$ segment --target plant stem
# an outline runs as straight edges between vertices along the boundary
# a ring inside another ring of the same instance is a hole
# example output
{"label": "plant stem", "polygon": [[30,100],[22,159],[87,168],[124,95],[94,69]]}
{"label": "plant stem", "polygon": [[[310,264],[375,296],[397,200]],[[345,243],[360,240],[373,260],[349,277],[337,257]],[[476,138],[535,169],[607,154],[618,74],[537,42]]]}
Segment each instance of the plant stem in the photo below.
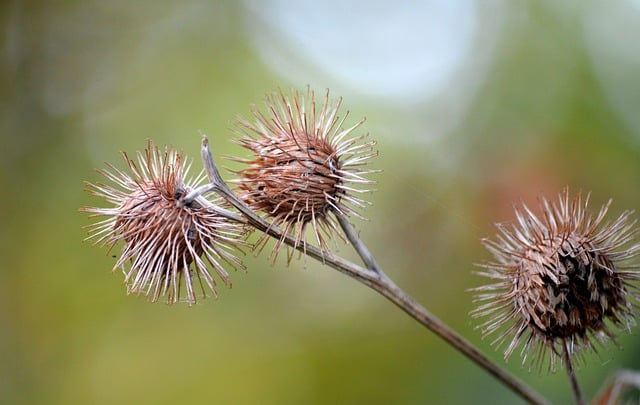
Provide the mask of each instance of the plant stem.
{"label": "plant stem", "polygon": [[344,214],[334,211],[334,214],[347,238],[356,251],[367,268],[379,274],[382,272],[375,259],[366,246],[357,235],[355,231]]}
{"label": "plant stem", "polygon": [[346,217],[339,211],[334,213],[347,238],[368,268],[376,272],[379,276],[379,284],[370,287],[391,301],[406,313],[440,337],[510,388],[533,403],[540,403],[546,400],[531,395],[537,395],[519,381],[506,373],[502,368],[498,367],[482,354],[469,342],[416,302],[395,284],[381,269],[366,246],[358,236]]}
{"label": "plant stem", "polygon": [[[530,403],[535,404],[547,404],[548,402],[536,392],[492,362],[469,342],[411,298],[390,279],[386,276],[362,241],[358,237],[346,218],[338,212],[336,216],[347,237],[367,267],[362,267],[305,242],[296,243],[296,239],[288,235],[284,235],[280,229],[256,214],[234,194],[221,177],[211,153],[207,137],[203,135],[202,148],[202,158],[211,186],[200,190],[204,192],[214,190],[245,216],[248,224],[298,250],[334,269],[364,284],[384,296],[422,325],[440,337],[472,361],[492,375],[518,395]],[[195,199],[198,193],[190,193],[188,198]]]}
{"label": "plant stem", "polygon": [[585,399],[579,385],[576,375],[574,371],[570,354],[569,343],[566,339],[563,346],[563,354],[565,366],[566,371],[570,381],[574,402],[577,405],[586,405]]}

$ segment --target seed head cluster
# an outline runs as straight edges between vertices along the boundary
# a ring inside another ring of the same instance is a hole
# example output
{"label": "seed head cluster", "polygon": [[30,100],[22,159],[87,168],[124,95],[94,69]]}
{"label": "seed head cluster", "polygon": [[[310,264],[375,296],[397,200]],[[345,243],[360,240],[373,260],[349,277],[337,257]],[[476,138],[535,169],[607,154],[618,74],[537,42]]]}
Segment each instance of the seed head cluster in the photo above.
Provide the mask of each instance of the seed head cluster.
{"label": "seed head cluster", "polygon": [[205,297],[207,288],[215,294],[215,281],[208,269],[212,267],[227,286],[231,286],[229,275],[220,262],[225,262],[235,268],[243,265],[234,253],[243,242],[244,229],[236,223],[231,222],[211,208],[213,204],[200,197],[187,204],[180,199],[198,186],[205,178],[201,174],[187,183],[185,179],[189,170],[189,165],[180,154],[170,147],[162,151],[150,142],[144,153],[137,153],[137,164],[124,153],[122,154],[130,173],[118,169],[109,164],[109,170],[98,171],[114,185],[86,183],[88,191],[112,204],[111,208],[86,207],[80,210],[107,218],[90,226],[90,236],[86,239],[95,239],[97,244],[106,245],[111,249],[122,241],[124,247],[113,269],[122,268],[129,293],[148,295],[154,303],[161,297],[166,297],[168,304],[184,300],[190,305],[196,302],[198,295]]}
{"label": "seed head cluster", "polygon": [[[358,187],[374,183],[363,176],[375,171],[361,168],[370,159],[378,154],[373,150],[374,142],[359,143],[366,135],[352,136],[353,132],[362,124],[364,120],[348,128],[342,128],[348,112],[343,119],[338,116],[341,100],[331,104],[328,90],[319,109],[313,91],[308,90],[305,96],[295,92],[290,97],[279,91],[266,97],[266,113],[253,108],[254,122],[240,118],[236,129],[241,138],[236,141],[254,155],[252,159],[236,159],[248,166],[237,172],[239,195],[254,211],[267,215],[288,234],[295,236],[297,246],[303,241],[305,231],[310,224],[319,245],[326,249],[326,237],[330,237],[338,227],[330,213],[359,216],[357,210],[364,207],[366,203],[357,195],[369,191]],[[277,255],[281,240],[274,250]]]}
{"label": "seed head cluster", "polygon": [[482,265],[485,270],[479,273],[491,279],[494,283],[474,289],[481,305],[471,313],[476,317],[488,317],[481,327],[485,335],[497,335],[493,344],[506,345],[505,354],[507,360],[520,345],[523,363],[537,364],[540,369],[544,363],[553,371],[558,357],[567,346],[573,354],[580,354],[583,349],[596,350],[595,344],[615,340],[615,329],[628,327],[633,321],[633,311],[638,298],[636,288],[629,282],[638,279],[637,266],[632,266],[630,260],[638,255],[640,246],[634,243],[636,222],[630,219],[631,212],[624,212],[613,222],[603,222],[611,201],[604,205],[595,218],[587,212],[588,197],[583,200],[580,194],[570,201],[569,192],[566,188],[554,204],[541,197],[541,217],[536,216],[525,204],[515,209],[517,223],[510,225],[498,225],[499,233],[494,240],[487,239],[483,241],[488,250],[493,254],[495,261]]}

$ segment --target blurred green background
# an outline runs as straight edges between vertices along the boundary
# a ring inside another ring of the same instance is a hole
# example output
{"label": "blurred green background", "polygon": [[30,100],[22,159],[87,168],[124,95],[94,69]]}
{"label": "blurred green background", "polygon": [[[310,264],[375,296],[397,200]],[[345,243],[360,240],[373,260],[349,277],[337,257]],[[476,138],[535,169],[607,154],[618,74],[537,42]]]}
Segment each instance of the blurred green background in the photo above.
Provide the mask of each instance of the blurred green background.
{"label": "blurred green background", "polygon": [[[480,336],[468,314],[473,307],[468,289],[485,281],[472,274],[474,263],[489,259],[478,240],[495,233],[493,223],[512,220],[512,204],[520,199],[532,205],[541,192],[552,198],[566,184],[573,190],[591,191],[594,207],[613,197],[612,216],[639,207],[640,131],[640,2],[592,1],[430,1],[406,7],[388,2],[185,1],[158,2],[92,1],[38,2],[7,1],[1,4],[0,137],[1,224],[0,319],[0,401],[4,403],[226,403],[243,404],[326,403],[409,404],[518,403],[518,398],[378,295],[350,279],[310,261],[271,265],[266,257],[247,254],[248,273],[233,273],[233,290],[220,289],[219,300],[207,299],[193,307],[150,304],[142,298],[126,296],[121,273],[110,273],[114,258],[83,240],[88,219],[77,207],[105,204],[83,192],[83,180],[100,180],[93,170],[108,161],[123,167],[118,152],[143,150],[147,139],[176,146],[197,160],[201,130],[210,135],[216,156],[245,154],[230,141],[233,120],[278,87],[303,89],[308,84],[342,97],[353,122],[366,115],[365,128],[378,143],[380,155],[370,167],[382,169],[366,222],[355,223],[385,271],[416,299],[506,367],[556,403],[571,400],[564,372],[540,375],[521,367],[517,355],[508,363]],[[621,368],[640,369],[640,342],[636,331],[620,335],[620,346],[588,357],[577,373],[588,396],[592,397],[606,378]],[[353,259],[350,249],[340,246],[340,254]]]}

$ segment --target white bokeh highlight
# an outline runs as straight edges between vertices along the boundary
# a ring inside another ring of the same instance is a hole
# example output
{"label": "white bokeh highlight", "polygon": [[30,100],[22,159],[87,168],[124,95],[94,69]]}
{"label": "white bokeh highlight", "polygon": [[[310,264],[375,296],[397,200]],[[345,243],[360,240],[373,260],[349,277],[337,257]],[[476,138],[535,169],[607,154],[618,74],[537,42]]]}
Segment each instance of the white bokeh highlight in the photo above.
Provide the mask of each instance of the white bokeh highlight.
{"label": "white bokeh highlight", "polygon": [[456,1],[434,0],[419,2],[366,1],[343,2],[335,0],[319,3],[312,1],[291,2],[284,0],[246,0],[245,22],[247,35],[256,52],[270,69],[297,86],[311,85],[318,88],[329,87],[340,94],[360,96],[389,110],[397,110],[405,117],[415,117],[414,123],[406,121],[405,139],[436,138],[449,132],[462,121],[479,85],[483,82],[493,55],[494,46],[502,25],[503,5],[501,1]]}

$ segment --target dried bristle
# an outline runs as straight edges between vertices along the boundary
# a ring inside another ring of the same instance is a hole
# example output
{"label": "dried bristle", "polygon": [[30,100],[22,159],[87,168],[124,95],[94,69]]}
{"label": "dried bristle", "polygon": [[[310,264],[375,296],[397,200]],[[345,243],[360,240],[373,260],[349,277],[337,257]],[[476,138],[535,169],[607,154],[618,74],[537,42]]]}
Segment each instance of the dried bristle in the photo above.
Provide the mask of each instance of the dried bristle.
{"label": "dried bristle", "polygon": [[498,225],[500,232],[495,240],[484,240],[485,245],[497,260],[483,265],[486,271],[479,273],[498,282],[474,289],[478,293],[477,300],[484,303],[472,312],[475,317],[490,317],[482,326],[485,335],[497,334],[494,344],[506,344],[505,359],[509,357],[521,343],[523,360],[542,365],[546,360],[553,371],[558,356],[567,342],[574,354],[579,354],[584,348],[596,351],[595,343],[615,340],[615,329],[626,328],[633,322],[637,288],[629,282],[638,278],[637,265],[629,262],[638,255],[639,245],[632,243],[636,232],[630,211],[623,213],[617,220],[607,224],[602,223],[609,204],[604,205],[595,219],[586,212],[589,197],[583,201],[580,195],[569,201],[569,193],[566,188],[561,194],[558,203],[552,204],[541,198],[542,220],[524,206],[516,209],[517,224],[510,226]]}

